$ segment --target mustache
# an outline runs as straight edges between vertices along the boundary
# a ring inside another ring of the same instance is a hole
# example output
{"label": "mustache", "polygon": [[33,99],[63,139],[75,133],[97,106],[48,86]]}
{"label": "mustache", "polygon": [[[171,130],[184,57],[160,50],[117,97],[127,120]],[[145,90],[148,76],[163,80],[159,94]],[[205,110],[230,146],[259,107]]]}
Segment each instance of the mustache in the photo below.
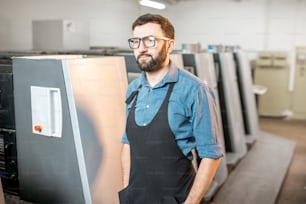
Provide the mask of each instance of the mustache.
{"label": "mustache", "polygon": [[144,56],[151,57],[152,59],[152,55],[148,54],[141,54],[137,56],[137,61],[138,61],[140,57]]}

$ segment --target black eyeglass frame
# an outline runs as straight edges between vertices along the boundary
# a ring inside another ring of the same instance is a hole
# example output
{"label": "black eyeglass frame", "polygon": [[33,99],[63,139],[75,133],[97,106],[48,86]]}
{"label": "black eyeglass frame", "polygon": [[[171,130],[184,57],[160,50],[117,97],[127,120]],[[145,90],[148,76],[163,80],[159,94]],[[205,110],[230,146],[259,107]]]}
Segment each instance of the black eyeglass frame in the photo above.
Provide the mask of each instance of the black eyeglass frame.
{"label": "black eyeglass frame", "polygon": [[[156,41],[157,39],[162,40],[168,41],[173,39],[171,39],[166,37],[159,37],[151,35],[147,36],[145,36],[141,38],[137,38],[137,37],[130,38],[128,39],[129,45],[130,48],[133,49],[138,49],[140,46],[142,40],[144,47],[149,48],[155,47],[156,45]],[[148,39],[154,42],[153,45],[147,46],[144,40],[144,39],[148,38],[150,38]],[[138,40],[138,42],[139,42],[137,46],[132,46],[133,40]]]}

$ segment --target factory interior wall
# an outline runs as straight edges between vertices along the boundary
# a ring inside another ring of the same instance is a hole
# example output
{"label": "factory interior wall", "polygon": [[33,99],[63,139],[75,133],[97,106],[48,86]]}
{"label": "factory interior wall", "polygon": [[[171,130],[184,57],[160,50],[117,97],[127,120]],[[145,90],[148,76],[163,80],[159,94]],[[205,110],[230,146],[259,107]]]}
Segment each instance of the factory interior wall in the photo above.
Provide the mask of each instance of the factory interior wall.
{"label": "factory interior wall", "polygon": [[147,8],[139,6],[137,0],[70,0],[62,1],[58,0],[48,1],[44,1],[30,0],[26,1],[12,0],[10,1],[0,0],[1,5],[0,10],[0,50],[27,50],[32,49],[32,20],[67,19],[79,21],[87,21],[89,24],[89,36],[90,46],[111,46],[127,48],[127,44],[126,39],[132,35],[131,28],[132,21],[139,15],[147,12],[154,13],[159,13],[166,16],[173,22],[176,29],[176,38],[177,42],[176,49],[181,49],[182,43],[200,43],[203,48],[210,44],[215,44],[238,45],[245,49],[250,51],[267,50],[293,50],[295,46],[306,46],[306,28],[305,24],[306,12],[306,1],[296,0],[220,0],[216,1],[202,0],[183,1],[176,4],[168,5],[166,9],[161,11]]}

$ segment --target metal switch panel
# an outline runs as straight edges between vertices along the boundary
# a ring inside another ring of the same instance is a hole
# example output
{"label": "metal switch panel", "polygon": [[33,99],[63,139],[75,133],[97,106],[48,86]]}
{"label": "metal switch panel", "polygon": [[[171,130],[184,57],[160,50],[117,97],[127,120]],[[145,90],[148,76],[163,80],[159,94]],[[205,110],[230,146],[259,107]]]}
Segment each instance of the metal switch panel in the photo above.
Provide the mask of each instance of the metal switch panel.
{"label": "metal switch panel", "polygon": [[60,90],[59,88],[51,88],[45,87],[31,86],[31,99],[32,121],[32,129],[33,133],[46,136],[58,137],[62,137],[62,114]]}

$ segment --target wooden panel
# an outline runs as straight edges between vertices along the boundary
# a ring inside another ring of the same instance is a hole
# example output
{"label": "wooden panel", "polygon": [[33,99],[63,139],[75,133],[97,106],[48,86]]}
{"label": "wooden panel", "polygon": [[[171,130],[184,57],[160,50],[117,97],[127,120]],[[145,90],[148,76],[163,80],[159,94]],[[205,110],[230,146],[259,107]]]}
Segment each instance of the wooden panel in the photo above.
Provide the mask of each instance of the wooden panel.
{"label": "wooden panel", "polygon": [[4,203],[3,204],[5,203],[4,198],[2,185],[1,180],[0,178],[0,203]]}
{"label": "wooden panel", "polygon": [[69,60],[69,67],[71,75],[71,81],[77,107],[83,110],[90,119],[98,136],[98,141],[102,148],[101,157],[101,161],[97,161],[100,165],[94,181],[90,186],[93,203],[118,203],[118,192],[122,187],[121,165],[120,160],[121,142],[121,137],[125,128],[125,95],[128,83],[125,65],[123,57],[106,57],[102,58],[74,60]]}

